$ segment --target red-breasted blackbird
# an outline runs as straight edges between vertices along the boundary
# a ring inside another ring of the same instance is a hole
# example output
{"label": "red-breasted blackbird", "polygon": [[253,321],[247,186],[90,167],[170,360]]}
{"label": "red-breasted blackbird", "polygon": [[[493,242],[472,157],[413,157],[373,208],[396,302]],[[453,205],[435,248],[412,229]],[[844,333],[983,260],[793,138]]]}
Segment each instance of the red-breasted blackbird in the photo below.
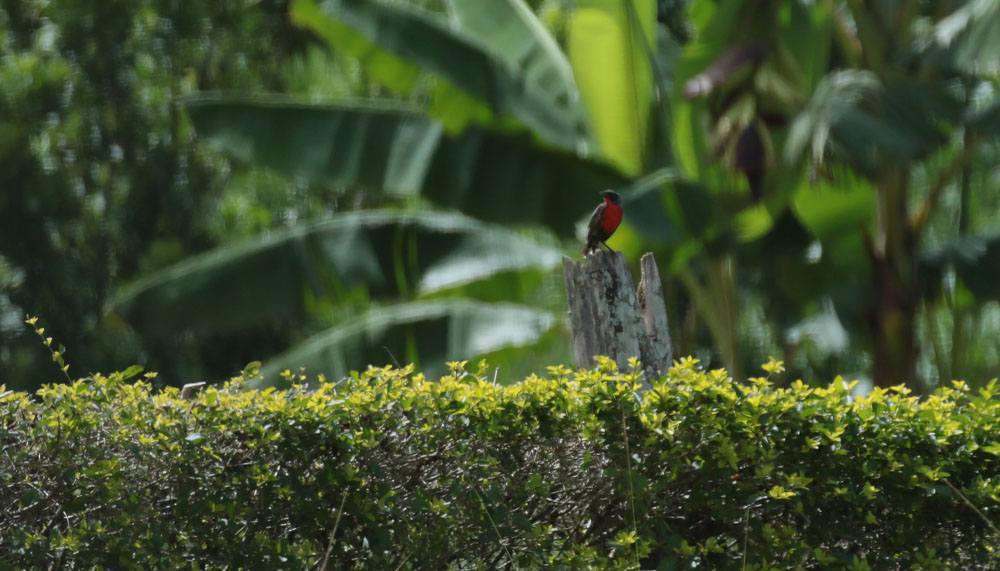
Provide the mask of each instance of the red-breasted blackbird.
{"label": "red-breasted blackbird", "polygon": [[616,192],[611,190],[605,190],[600,193],[604,199],[603,203],[599,204],[594,211],[588,224],[588,230],[585,248],[583,252],[584,256],[598,250],[601,243],[610,250],[605,241],[610,238],[620,224],[623,214],[620,195]]}

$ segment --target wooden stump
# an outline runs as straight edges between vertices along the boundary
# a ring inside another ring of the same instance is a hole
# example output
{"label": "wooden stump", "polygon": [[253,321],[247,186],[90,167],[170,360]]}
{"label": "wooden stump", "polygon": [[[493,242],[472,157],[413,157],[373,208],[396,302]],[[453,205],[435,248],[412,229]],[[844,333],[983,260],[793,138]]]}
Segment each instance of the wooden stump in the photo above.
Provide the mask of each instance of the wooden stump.
{"label": "wooden stump", "polygon": [[647,252],[641,260],[641,280],[637,289],[622,252],[602,250],[592,254],[581,263],[564,256],[564,268],[576,362],[581,368],[594,366],[594,356],[605,355],[615,360],[621,369],[626,369],[630,357],[640,358],[648,380],[664,375],[671,365],[672,357],[662,285],[653,255]]}

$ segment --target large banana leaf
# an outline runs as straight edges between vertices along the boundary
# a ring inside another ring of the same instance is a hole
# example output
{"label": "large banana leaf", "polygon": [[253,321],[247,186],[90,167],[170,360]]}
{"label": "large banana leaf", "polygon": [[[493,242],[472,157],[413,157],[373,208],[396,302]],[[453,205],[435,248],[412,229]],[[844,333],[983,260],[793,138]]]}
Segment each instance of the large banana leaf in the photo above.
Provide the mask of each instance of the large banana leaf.
{"label": "large banana leaf", "polygon": [[369,364],[397,364],[415,362],[431,378],[440,373],[445,361],[473,359],[504,348],[531,346],[538,342],[558,324],[552,313],[518,305],[477,303],[464,300],[436,300],[398,304],[373,310],[314,336],[284,353],[269,360],[262,368],[259,386],[281,385],[280,373],[287,369],[297,373],[302,366],[311,375],[322,373],[333,381]]}
{"label": "large banana leaf", "polygon": [[335,49],[357,57],[375,78],[391,85],[410,86],[411,80],[400,81],[397,75],[412,79],[420,70],[432,73],[448,83],[439,92],[440,101],[432,107],[432,113],[453,131],[458,131],[471,121],[500,126],[512,116],[546,140],[567,149],[576,149],[579,137],[586,131],[574,101],[566,98],[565,86],[537,83],[530,68],[509,66],[461,28],[449,27],[446,21],[435,14],[401,4],[393,4],[370,0],[326,0],[317,4],[310,0],[296,0],[292,6],[292,19],[313,30]]}
{"label": "large banana leaf", "polygon": [[587,120],[579,101],[579,94],[569,61],[556,41],[523,0],[497,0],[486,2],[479,0],[448,0],[448,7],[452,17],[466,34],[475,38],[489,49],[491,53],[509,67],[519,71],[528,83],[538,86],[550,97],[555,104],[563,108],[582,124]]}
{"label": "large banana leaf", "polygon": [[471,127],[455,137],[446,133],[440,124],[416,111],[351,103],[311,105],[276,97],[216,96],[189,98],[185,104],[200,138],[216,148],[242,160],[277,169],[289,175],[392,194],[420,194],[434,202],[488,222],[508,224],[541,224],[565,236],[573,236],[574,224],[599,201],[598,191],[623,185],[625,179],[611,167],[578,157],[570,152],[540,146],[525,136],[500,133]]}
{"label": "large banana leaf", "polygon": [[588,111],[601,151],[622,171],[634,176],[641,174],[653,93],[653,74],[650,55],[657,51],[655,28],[656,0],[634,0],[627,2],[616,0],[578,0],[568,22],[568,53],[584,104]]}
{"label": "large banana leaf", "polygon": [[164,335],[184,330],[213,331],[231,330],[272,319],[302,319],[307,292],[332,304],[354,299],[359,295],[382,299],[424,294],[484,279],[501,272],[549,270],[559,264],[562,254],[502,228],[494,227],[460,215],[439,213],[404,213],[388,211],[363,211],[336,215],[332,219],[282,230],[244,244],[221,248],[189,259],[147,277],[123,290],[113,301],[110,309],[143,334]]}

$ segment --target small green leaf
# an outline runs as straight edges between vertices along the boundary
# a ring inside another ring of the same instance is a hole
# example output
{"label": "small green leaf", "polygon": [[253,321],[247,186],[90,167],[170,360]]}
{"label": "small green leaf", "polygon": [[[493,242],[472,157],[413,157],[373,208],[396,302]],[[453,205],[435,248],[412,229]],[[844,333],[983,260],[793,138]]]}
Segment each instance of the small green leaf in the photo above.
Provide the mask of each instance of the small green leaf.
{"label": "small green leaf", "polygon": [[261,361],[252,361],[245,366],[240,374],[245,378],[253,377],[257,375],[262,364]]}
{"label": "small green leaf", "polygon": [[769,492],[769,496],[776,499],[788,499],[793,497],[797,494],[791,490],[786,490],[783,486],[775,485]]}
{"label": "small green leaf", "polygon": [[129,367],[121,374],[123,380],[129,379],[143,372],[145,367],[136,364]]}

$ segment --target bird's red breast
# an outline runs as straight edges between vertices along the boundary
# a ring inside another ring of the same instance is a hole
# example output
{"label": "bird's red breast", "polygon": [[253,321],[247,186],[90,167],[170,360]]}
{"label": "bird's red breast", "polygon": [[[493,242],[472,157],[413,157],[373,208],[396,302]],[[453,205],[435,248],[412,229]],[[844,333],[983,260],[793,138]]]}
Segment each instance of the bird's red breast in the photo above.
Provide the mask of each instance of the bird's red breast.
{"label": "bird's red breast", "polygon": [[602,230],[609,236],[616,230],[622,220],[623,212],[622,207],[611,202],[611,200],[605,197],[604,202],[604,206],[605,206],[602,219]]}

